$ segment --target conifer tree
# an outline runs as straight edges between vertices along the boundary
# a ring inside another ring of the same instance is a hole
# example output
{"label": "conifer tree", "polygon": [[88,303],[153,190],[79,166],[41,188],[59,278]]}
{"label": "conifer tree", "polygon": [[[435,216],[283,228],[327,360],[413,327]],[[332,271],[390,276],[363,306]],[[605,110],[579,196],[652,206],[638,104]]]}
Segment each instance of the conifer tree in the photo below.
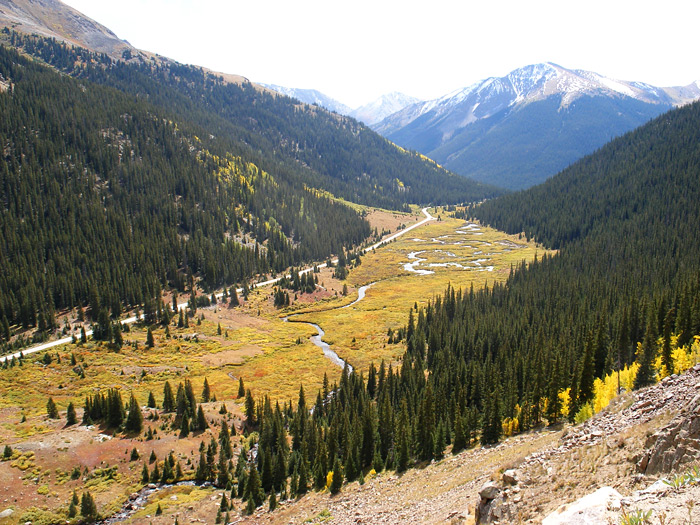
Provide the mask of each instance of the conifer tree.
{"label": "conifer tree", "polygon": [[672,375],[674,371],[674,366],[672,354],[671,339],[672,330],[675,323],[676,309],[672,307],[667,313],[664,319],[663,328],[663,336],[662,351],[661,355],[662,359],[662,365],[665,367],[667,375]]}
{"label": "conifer tree", "polygon": [[184,438],[188,436],[190,432],[190,428],[189,419],[185,413],[182,418],[181,422],[180,431],[180,438]]}
{"label": "conifer tree", "polygon": [[89,520],[93,519],[97,517],[97,509],[96,504],[92,496],[88,490],[82,494],[81,501],[81,515],[85,518]]}
{"label": "conifer tree", "polygon": [[207,422],[201,404],[198,407],[197,413],[196,426],[196,430],[201,431],[206,430],[209,426]]}
{"label": "conifer tree", "polygon": [[332,494],[337,494],[341,489],[343,482],[343,475],[341,466],[337,456],[334,461],[332,479],[331,484],[329,489]]}
{"label": "conifer tree", "polygon": [[644,338],[641,347],[641,355],[638,356],[639,368],[634,380],[633,387],[635,390],[653,384],[655,380],[656,373],[653,366],[653,362],[656,355],[657,348],[656,343],[657,336],[656,329],[656,321],[650,313]]}
{"label": "conifer tree", "polygon": [[150,325],[147,330],[146,341],[146,347],[149,348],[153,348],[155,344],[153,335]]}
{"label": "conifer tree", "polygon": [[150,477],[150,482],[153,483],[157,483],[160,481],[161,475],[158,465],[158,464],[157,460],[154,464],[153,472],[152,470]]}
{"label": "conifer tree", "polygon": [[210,401],[211,393],[209,384],[207,378],[205,378],[203,386],[202,397],[202,401],[203,403],[207,403]]}
{"label": "conifer tree", "polygon": [[166,381],[164,386],[163,409],[164,412],[172,412],[176,407],[172,389],[168,381]]}
{"label": "conifer tree", "polygon": [[[217,479],[216,486],[223,488],[227,486],[229,481],[228,460],[225,453],[223,449],[219,452],[219,460],[217,470]],[[223,509],[225,512],[228,509]]]}
{"label": "conifer tree", "polygon": [[254,509],[262,505],[264,498],[264,493],[262,489],[260,478],[256,466],[251,464],[246,485],[246,499],[250,505],[252,505]]}
{"label": "conifer tree", "polygon": [[156,403],[155,398],[152,391],[149,391],[148,401],[147,402],[147,406],[150,408],[156,408]]}
{"label": "conifer tree", "polygon": [[66,425],[69,426],[73,425],[77,423],[77,417],[76,412],[74,406],[72,402],[70,402],[67,408],[66,415]]}
{"label": "conifer tree", "polygon": [[133,394],[133,392],[130,397],[128,413],[126,420],[125,426],[125,430],[128,432],[140,433],[143,427],[143,418],[140,407]]}
{"label": "conifer tree", "polygon": [[256,424],[255,402],[252,395],[250,389],[247,389],[246,394],[245,403],[246,423],[249,428],[255,428]]}
{"label": "conifer tree", "polygon": [[456,454],[465,449],[467,445],[465,435],[463,422],[463,418],[457,413],[455,416],[455,433],[453,442],[452,453]]}
{"label": "conifer tree", "polygon": [[59,417],[59,412],[57,407],[55,403],[51,397],[50,396],[47,402],[47,416],[51,419],[58,419]]}
{"label": "conifer tree", "polygon": [[246,395],[243,381],[242,377],[239,377],[239,386],[238,390],[237,397],[240,398],[244,397]]}

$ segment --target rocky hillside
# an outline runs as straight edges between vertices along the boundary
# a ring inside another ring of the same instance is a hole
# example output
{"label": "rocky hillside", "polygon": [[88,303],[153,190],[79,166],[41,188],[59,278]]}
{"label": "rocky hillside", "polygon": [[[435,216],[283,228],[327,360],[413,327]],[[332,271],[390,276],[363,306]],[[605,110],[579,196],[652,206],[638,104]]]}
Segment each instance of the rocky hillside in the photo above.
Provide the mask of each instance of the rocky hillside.
{"label": "rocky hillside", "polygon": [[50,37],[93,50],[99,53],[104,53],[114,58],[121,58],[124,52],[137,51],[127,42],[119,39],[111,30],[87,17],[76,10],[57,0],[0,0],[0,25],[8,27],[20,32]]}
{"label": "rocky hillside", "polygon": [[348,486],[338,495],[311,493],[293,502],[283,502],[275,513],[260,510],[252,516],[234,519],[234,523],[474,523],[478,516],[479,523],[582,523],[595,524],[620,523],[624,512],[633,517],[651,510],[650,523],[687,523],[688,515],[696,519],[700,516],[692,502],[700,499],[700,478],[691,476],[681,479],[700,458],[700,364],[683,375],[670,377],[647,389],[623,394],[597,415],[580,425],[541,429],[512,437],[495,446],[472,449],[400,475],[389,472]]}

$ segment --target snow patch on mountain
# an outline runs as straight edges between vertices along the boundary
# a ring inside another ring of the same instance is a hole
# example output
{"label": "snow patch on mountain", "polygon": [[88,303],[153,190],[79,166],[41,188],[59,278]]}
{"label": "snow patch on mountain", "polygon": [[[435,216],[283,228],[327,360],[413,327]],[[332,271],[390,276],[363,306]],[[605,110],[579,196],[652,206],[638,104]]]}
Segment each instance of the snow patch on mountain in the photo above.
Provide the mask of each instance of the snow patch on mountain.
{"label": "snow patch on mountain", "polygon": [[347,115],[352,111],[350,107],[314,89],[310,89],[290,88],[273,84],[259,84],[269,89],[289,97],[294,98],[304,103],[312,105],[315,104],[326,109],[340,114]]}
{"label": "snow patch on mountain", "polygon": [[394,92],[382,96],[375,100],[350,112],[349,115],[358,120],[370,126],[381,121],[388,116],[397,112],[408,106],[416,103],[419,100],[399,92]]}
{"label": "snow patch on mountain", "polygon": [[419,102],[408,106],[371,126],[377,131],[388,136],[413,122],[420,117],[429,114],[429,126],[436,125],[444,137],[451,137],[455,130],[481,119],[490,117],[498,112],[554,96],[561,96],[561,109],[565,108],[582,96],[628,97],[651,104],[682,105],[700,97],[700,81],[684,87],[664,88],[652,86],[641,82],[631,82],[614,79],[589,71],[568,69],[550,62],[525,66],[515,70],[503,77],[490,77],[431,101]]}

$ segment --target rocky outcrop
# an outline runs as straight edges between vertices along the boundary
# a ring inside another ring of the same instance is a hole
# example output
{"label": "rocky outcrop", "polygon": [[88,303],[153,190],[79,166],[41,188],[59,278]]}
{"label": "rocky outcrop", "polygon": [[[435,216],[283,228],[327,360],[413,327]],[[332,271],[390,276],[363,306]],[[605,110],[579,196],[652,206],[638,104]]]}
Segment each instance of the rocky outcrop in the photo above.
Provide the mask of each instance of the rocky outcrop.
{"label": "rocky outcrop", "polygon": [[700,382],[695,385],[695,394],[672,421],[658,432],[649,437],[646,444],[647,450],[642,456],[637,465],[638,471],[647,475],[654,475],[682,470],[682,466],[700,459]]}
{"label": "rocky outcrop", "polygon": [[542,525],[605,525],[612,522],[610,520],[614,515],[612,513],[620,509],[622,496],[618,491],[611,487],[602,487],[594,492],[583,497],[571,504],[563,505],[543,519]]}
{"label": "rocky outcrop", "polygon": [[504,472],[502,478],[501,483],[490,481],[484,484],[479,492],[479,497],[476,505],[475,518],[476,523],[511,523],[517,521],[517,505],[522,499],[520,493],[521,489],[519,485],[527,481],[522,478],[522,474],[518,470],[509,469]]}

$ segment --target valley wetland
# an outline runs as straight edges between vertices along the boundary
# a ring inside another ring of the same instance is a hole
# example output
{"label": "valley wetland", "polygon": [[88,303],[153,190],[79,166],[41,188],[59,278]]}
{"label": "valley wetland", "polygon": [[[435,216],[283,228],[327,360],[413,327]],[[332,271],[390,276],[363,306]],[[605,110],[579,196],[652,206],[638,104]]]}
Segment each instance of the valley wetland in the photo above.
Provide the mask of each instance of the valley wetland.
{"label": "valley wetland", "polygon": [[[198,395],[206,379],[216,400],[202,404],[207,420],[218,425],[222,418],[240,434],[244,418],[243,399],[237,398],[240,377],[256,398],[266,395],[279,402],[295,400],[301,384],[311,400],[322,387],[324,373],[332,384],[338,382],[343,369],[310,340],[318,333],[310,323],[317,324],[325,333],[322,340],[359,372],[365,373],[371,362],[399,366],[405,343],[389,344],[387,333],[404,327],[409,309],[417,304],[423,306],[450,285],[474,290],[508,278],[511,267],[533,259],[542,249],[517,237],[448,217],[444,210],[433,212],[436,218],[380,247],[368,251],[344,281],[335,280],[332,267],[318,270],[319,287],[311,294],[299,294],[287,308],[275,308],[270,287],[255,287],[238,308],[221,302],[198,310],[187,328],[178,328],[175,315],[166,335],[164,327],[153,328],[154,348],[146,347],[146,328],[136,323],[123,334],[125,342],[119,352],[95,341],[63,345],[25,357],[23,365],[0,370],[0,443],[11,445],[14,457],[0,463],[0,481],[7,489],[1,501],[3,509],[12,509],[11,518],[0,518],[0,523],[16,523],[18,518],[35,523],[52,523],[66,506],[72,492],[90,485],[103,517],[116,512],[134,491],[141,487],[140,474],[144,458],[153,450],[159,459],[172,452],[182,465],[186,477],[191,474],[200,440],[214,434],[212,429],[182,438],[165,427],[169,416],[144,406],[151,391],[160,405],[165,381],[175,387],[187,377]],[[132,392],[143,407],[144,427],[156,433],[151,441],[140,435],[118,434],[93,426],[65,425],[65,409],[72,401],[80,418],[85,397],[115,387],[127,398]],[[187,513],[187,502],[205,501],[219,493],[214,489],[188,486],[164,490],[174,497],[161,505],[164,515],[155,521],[152,501],[128,519],[137,524],[148,514],[148,523],[171,523],[175,514]],[[423,215],[403,215],[390,212],[372,212],[369,217],[378,224],[400,231],[421,221]],[[50,396],[56,403],[61,419],[47,419],[46,404]],[[129,461],[129,450],[138,449],[142,461]],[[79,467],[80,479],[71,480],[68,472]],[[371,283],[362,299],[358,301],[358,289]],[[241,447],[242,436],[233,439],[236,447]],[[284,322],[288,315],[301,322]],[[420,260],[410,258],[420,251]]]}

